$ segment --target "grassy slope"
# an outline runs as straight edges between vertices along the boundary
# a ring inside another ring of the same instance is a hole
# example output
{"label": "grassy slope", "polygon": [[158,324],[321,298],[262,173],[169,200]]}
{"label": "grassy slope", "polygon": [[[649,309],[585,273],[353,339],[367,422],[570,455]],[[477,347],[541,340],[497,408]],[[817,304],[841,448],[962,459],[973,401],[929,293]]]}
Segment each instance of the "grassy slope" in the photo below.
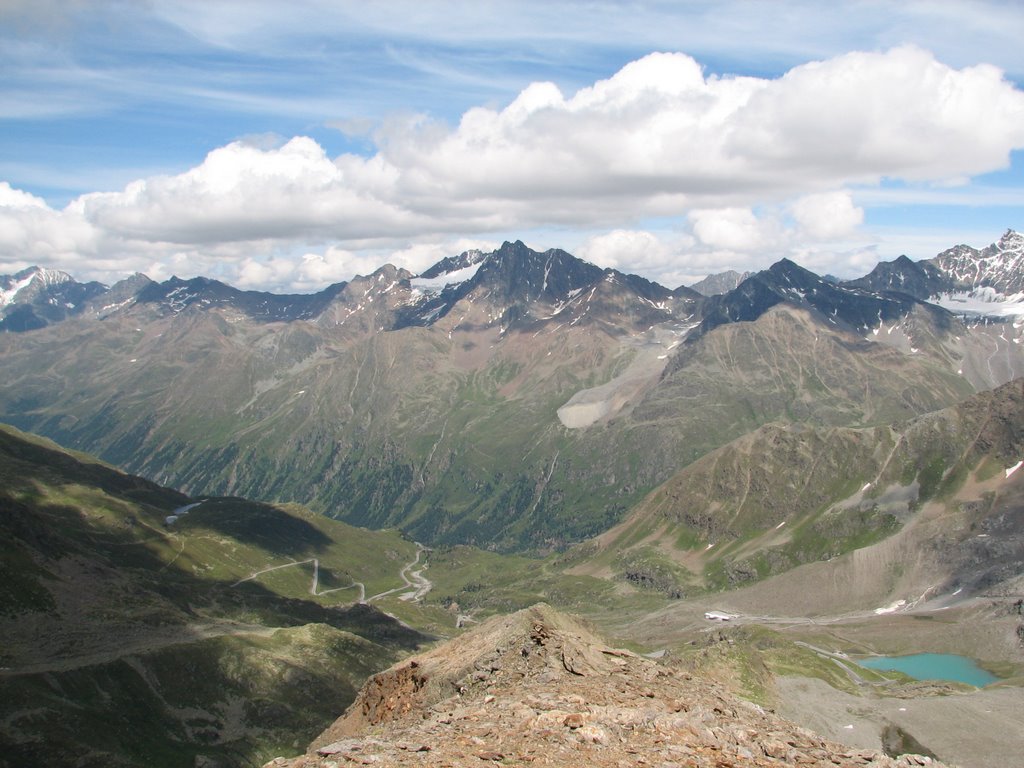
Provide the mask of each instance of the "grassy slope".
{"label": "grassy slope", "polygon": [[354,334],[347,328],[302,323],[256,325],[210,312],[186,312],[172,318],[121,317],[0,339],[7,384],[0,387],[0,411],[16,424],[92,451],[132,471],[197,492],[310,503],[317,512],[374,528],[398,526],[418,540],[440,544],[466,543],[508,550],[546,550],[597,534],[619,521],[646,493],[703,454],[767,422],[779,420],[831,425],[881,424],[947,405],[969,393],[969,385],[942,362],[838,334],[805,313],[778,309],[755,322],[724,326],[684,349],[660,382],[611,421],[581,430],[563,429],[555,413],[575,392],[610,380],[631,358],[615,337],[584,324],[559,329],[558,318],[499,337],[496,329],[408,328],[390,333]]}
{"label": "grassy slope", "polygon": [[207,501],[168,528],[163,518],[189,498],[6,427],[0,429],[0,527],[5,543],[0,568],[3,597],[0,628],[5,639],[0,680],[3,721],[0,732],[9,764],[33,764],[62,755],[83,765],[135,764],[191,766],[197,754],[241,765],[300,747],[349,703],[362,679],[423,641],[423,636],[367,606],[349,606],[356,596],[352,589],[312,597],[310,568],[290,567],[235,585],[257,569],[313,557],[321,560],[320,590],[343,586],[356,577],[381,590],[399,585],[397,570],[414,556],[415,546],[394,533],[367,533],[296,507],[282,508],[229,499]]}
{"label": "grassy slope", "polygon": [[693,592],[734,586],[775,575],[801,564],[831,559],[892,536],[928,501],[958,509],[964,502],[956,493],[968,483],[971,489],[1002,479],[1003,468],[1013,465],[1024,452],[1024,440],[1018,426],[1024,419],[1024,393],[1019,381],[968,399],[963,404],[892,427],[819,429],[770,424],[713,452],[681,471],[645,499],[624,522],[568,557],[574,573],[600,575],[616,574],[661,591]]}

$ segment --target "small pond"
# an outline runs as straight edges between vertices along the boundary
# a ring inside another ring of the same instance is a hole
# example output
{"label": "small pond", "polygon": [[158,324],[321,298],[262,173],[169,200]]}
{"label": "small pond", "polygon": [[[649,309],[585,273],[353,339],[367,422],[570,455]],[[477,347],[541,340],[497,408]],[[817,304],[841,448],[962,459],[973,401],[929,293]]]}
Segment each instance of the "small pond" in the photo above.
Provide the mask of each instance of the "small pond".
{"label": "small pond", "polygon": [[858,661],[860,665],[877,670],[895,670],[919,680],[938,680],[959,682],[981,687],[1000,680],[999,678],[979,667],[971,658],[949,654],[922,653],[912,655],[889,657],[882,656],[866,658]]}

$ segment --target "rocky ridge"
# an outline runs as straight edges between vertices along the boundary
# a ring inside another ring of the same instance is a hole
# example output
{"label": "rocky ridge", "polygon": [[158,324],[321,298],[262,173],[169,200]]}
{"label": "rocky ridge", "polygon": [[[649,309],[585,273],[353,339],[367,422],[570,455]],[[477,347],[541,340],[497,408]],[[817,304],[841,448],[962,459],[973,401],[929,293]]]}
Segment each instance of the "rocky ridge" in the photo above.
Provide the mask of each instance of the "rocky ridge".
{"label": "rocky ridge", "polygon": [[947,275],[957,289],[973,290],[982,287],[990,287],[1003,294],[1018,293],[1024,289],[1024,236],[1013,230],[1007,230],[998,242],[979,250],[966,245],[958,245],[937,255],[929,262]]}
{"label": "rocky ridge", "polygon": [[[1019,304],[1020,295],[1024,290],[1024,235],[1010,229],[996,242],[980,250],[964,244],[954,246],[932,258],[915,262],[903,255],[891,262],[881,262],[866,276],[842,284],[850,288],[903,293],[925,301],[936,302],[952,311],[986,315],[1020,315],[1020,310],[1000,311],[1000,304]],[[965,297],[980,300],[981,306],[965,305]],[[956,301],[950,302],[950,296],[958,297]]]}
{"label": "rocky ridge", "polygon": [[723,272],[711,274],[688,287],[707,297],[723,294],[735,289],[746,279],[751,276],[750,272],[745,271],[741,273],[734,270],[728,270]]}
{"label": "rocky ridge", "polygon": [[82,313],[90,302],[107,291],[107,287],[95,282],[79,283],[68,274],[58,270],[31,267],[11,275],[0,275],[0,332],[34,330]]}
{"label": "rocky ridge", "polygon": [[883,767],[941,765],[926,756],[906,755],[892,758],[873,750],[853,750],[825,740],[755,704],[737,698],[720,683],[694,675],[678,664],[608,647],[582,624],[541,604],[512,615],[496,617],[471,632],[430,651],[407,660],[369,679],[348,711],[315,741],[304,757],[278,758],[266,765],[278,768],[336,768],[343,765],[407,766],[475,766],[491,763],[597,767],[643,765],[669,767],[870,766]]}

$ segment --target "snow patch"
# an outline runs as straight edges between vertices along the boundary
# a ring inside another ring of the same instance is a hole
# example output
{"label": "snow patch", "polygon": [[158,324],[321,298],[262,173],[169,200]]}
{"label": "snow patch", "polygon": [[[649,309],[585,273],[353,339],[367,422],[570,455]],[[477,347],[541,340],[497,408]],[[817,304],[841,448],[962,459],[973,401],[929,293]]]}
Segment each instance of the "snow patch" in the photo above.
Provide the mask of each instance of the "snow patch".
{"label": "snow patch", "polygon": [[14,282],[12,286],[5,290],[0,290],[0,306],[5,306],[13,302],[19,292],[30,284],[35,276],[35,272],[27,277],[19,281]]}
{"label": "snow patch", "polygon": [[1005,477],[1008,478],[1015,472],[1024,464],[1024,460],[1018,462],[1011,467],[1005,469]]}
{"label": "snow patch", "polygon": [[410,281],[410,285],[415,289],[434,292],[442,290],[447,286],[462,283],[472,278],[479,269],[482,262],[475,264],[441,275],[431,278],[414,277]]}
{"label": "snow patch", "polygon": [[931,297],[931,302],[956,314],[965,315],[1007,317],[1017,317],[1024,316],[1024,293],[1004,295],[990,287],[982,287],[969,292],[944,293]]}

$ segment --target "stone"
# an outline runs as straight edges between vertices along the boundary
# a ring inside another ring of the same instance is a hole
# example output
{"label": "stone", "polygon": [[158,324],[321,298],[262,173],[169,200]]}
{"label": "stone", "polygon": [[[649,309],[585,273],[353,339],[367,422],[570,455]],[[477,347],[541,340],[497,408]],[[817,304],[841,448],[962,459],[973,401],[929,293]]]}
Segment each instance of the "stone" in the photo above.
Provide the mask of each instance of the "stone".
{"label": "stone", "polygon": [[594,724],[587,724],[580,726],[576,732],[577,737],[583,742],[604,745],[609,742],[609,734],[601,727]]}
{"label": "stone", "polygon": [[583,714],[579,713],[573,713],[566,716],[563,720],[563,725],[571,729],[577,729],[582,727],[585,723],[585,718]]}

